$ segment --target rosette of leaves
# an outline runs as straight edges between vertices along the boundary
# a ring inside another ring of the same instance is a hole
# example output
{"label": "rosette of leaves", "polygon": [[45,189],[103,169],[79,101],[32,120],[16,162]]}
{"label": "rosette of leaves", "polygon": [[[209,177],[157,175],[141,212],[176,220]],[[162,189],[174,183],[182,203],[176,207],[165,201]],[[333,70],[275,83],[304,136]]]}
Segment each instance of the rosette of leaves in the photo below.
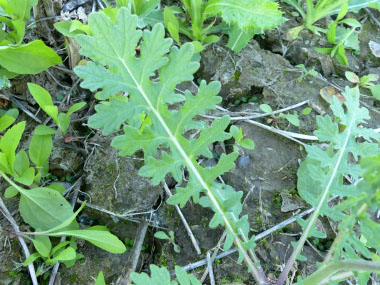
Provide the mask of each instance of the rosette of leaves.
{"label": "rosette of leaves", "polygon": [[[9,199],[19,195],[19,212],[24,221],[37,231],[21,234],[32,241],[37,252],[26,261],[26,265],[38,258],[42,258],[46,261],[53,263],[59,260],[58,256],[67,244],[62,245],[57,249],[52,248],[49,236],[53,237],[70,236],[86,240],[103,249],[113,253],[123,253],[126,249],[123,243],[115,236],[110,233],[106,227],[96,226],[81,231],[75,219],[83,206],[74,213],[71,204],[62,196],[66,189],[60,184],[51,184],[46,187],[39,187],[42,177],[47,174],[49,167],[49,157],[53,147],[52,136],[56,131],[44,125],[37,126],[31,139],[28,153],[22,149],[16,152],[25,129],[26,122],[22,121],[11,127],[0,139],[0,176],[11,185],[4,190],[4,197]],[[72,245],[67,254],[65,261],[75,259],[76,255]],[[28,236],[33,235],[33,239]],[[30,162],[34,164],[34,168]]]}
{"label": "rosette of leaves", "polygon": [[[267,30],[273,29],[284,22],[285,18],[281,17],[283,12],[279,11],[277,3],[269,0],[212,0],[208,1],[198,0],[181,0],[184,10],[174,6],[166,7],[164,13],[164,22],[171,36],[179,43],[179,33],[186,35],[190,39],[204,43],[211,43],[215,42],[220,38],[214,34],[220,32],[229,34],[229,41],[227,47],[231,48],[234,52],[238,52],[246,46],[254,34],[260,34]],[[217,17],[222,17],[223,23],[214,26]],[[192,20],[190,26],[188,20]]]}
{"label": "rosette of leaves", "polygon": [[[175,195],[169,199],[169,203],[184,206],[190,198],[205,207],[210,207],[215,213],[210,223],[210,227],[225,226],[228,233],[224,248],[229,249],[234,242],[240,253],[239,261],[244,260],[255,276],[259,275],[260,267],[254,264],[258,261],[253,251],[254,237],[248,238],[249,226],[247,216],[239,217],[242,210],[241,198],[244,193],[235,191],[232,187],[213,182],[217,177],[234,167],[234,161],[239,153],[223,154],[214,168],[202,168],[197,161],[198,156],[211,157],[210,144],[231,138],[231,134],[224,132],[230,122],[228,115],[214,122],[209,128],[202,122],[194,120],[195,116],[202,114],[209,109],[215,109],[221,98],[216,96],[220,89],[220,82],[207,83],[202,81],[196,96],[187,91],[182,95],[175,92],[176,85],[193,79],[193,75],[199,67],[199,63],[193,61],[194,49],[190,42],[179,47],[171,47],[173,40],[165,38],[165,31],[162,24],[157,24],[150,30],[136,30],[138,17],[130,14],[129,9],[121,8],[118,12],[115,25],[104,13],[92,13],[89,17],[89,25],[92,35],[79,35],[75,37],[81,47],[81,54],[91,59],[86,66],[75,67],[76,74],[83,79],[81,86],[97,92],[96,97],[103,101],[95,107],[96,113],[89,120],[89,125],[94,128],[102,128],[104,136],[119,130],[122,124],[124,134],[116,137],[112,140],[112,146],[121,150],[121,155],[130,155],[143,148],[145,164],[139,171],[140,176],[152,177],[152,183],[157,185],[170,173],[178,183],[183,183],[183,169],[188,171],[187,183],[182,187],[178,187]],[[199,135],[193,139],[186,139],[185,132],[190,130],[199,130]],[[179,104],[180,108],[168,107],[175,103]],[[139,56],[135,53],[139,44]]]}
{"label": "rosette of leaves", "polygon": [[305,29],[308,29],[314,33],[320,33],[318,32],[326,33],[326,30],[315,25],[316,22],[326,17],[337,14],[339,13],[343,5],[347,5],[347,10],[350,12],[357,12],[361,9],[366,7],[377,8],[379,4],[380,0],[319,0],[315,1],[311,0],[304,1],[298,0],[280,0],[294,7],[303,19],[303,25],[292,28],[288,32],[290,40],[295,40],[300,32]]}

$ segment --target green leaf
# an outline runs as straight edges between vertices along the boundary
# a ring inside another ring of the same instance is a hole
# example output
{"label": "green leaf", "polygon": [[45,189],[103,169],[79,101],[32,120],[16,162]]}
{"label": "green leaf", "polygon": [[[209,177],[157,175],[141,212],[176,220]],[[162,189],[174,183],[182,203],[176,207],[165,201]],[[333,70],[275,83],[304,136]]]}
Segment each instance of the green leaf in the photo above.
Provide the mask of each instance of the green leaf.
{"label": "green leaf", "polygon": [[[301,164],[297,174],[298,178],[297,188],[301,197],[316,209],[318,213],[325,215],[335,220],[341,220],[346,216],[346,212],[338,209],[329,207],[327,201],[331,196],[338,195],[344,200],[349,197],[355,197],[356,195],[352,185],[346,185],[341,178],[345,175],[351,176],[354,180],[358,180],[357,167],[354,163],[360,156],[380,154],[380,150],[377,143],[372,142],[380,140],[380,134],[376,133],[371,129],[363,127],[370,118],[367,108],[360,107],[360,96],[358,87],[351,89],[347,87],[342,95],[345,97],[345,109],[336,97],[333,98],[333,102],[330,106],[335,116],[339,118],[339,123],[345,125],[345,130],[340,132],[337,123],[332,121],[331,117],[327,115],[323,117],[319,116],[317,118],[318,129],[313,133],[318,137],[321,142],[328,142],[331,146],[325,151],[316,146],[306,146],[307,154],[307,159]],[[357,136],[363,136],[364,143],[357,140]],[[303,229],[310,222],[305,222]],[[320,202],[322,196],[324,203]]]}
{"label": "green leaf", "polygon": [[59,184],[51,184],[47,186],[49,187],[48,188],[58,191],[62,196],[63,194],[66,190],[66,189],[63,185]]}
{"label": "green leaf", "polygon": [[[81,31],[86,34],[90,34],[90,30],[88,26],[88,25],[83,24],[81,21],[77,20],[73,20],[71,23],[69,31],[70,33],[78,31]],[[81,34],[80,32],[79,34]]]}
{"label": "green leaf", "polygon": [[71,106],[68,111],[67,114],[67,116],[69,116],[73,113],[78,111],[83,108],[86,104],[85,102],[79,102],[81,103],[77,103]]}
{"label": "green leaf", "polygon": [[[247,252],[255,245],[248,239],[249,225],[246,217],[239,218],[242,209],[241,202],[241,192],[236,193],[231,187],[223,187],[213,182],[216,178],[234,167],[234,162],[237,157],[237,152],[221,156],[217,165],[212,168],[204,168],[197,163],[200,155],[208,157],[212,155],[209,149],[210,144],[232,138],[226,131],[230,121],[228,116],[215,120],[210,127],[198,119],[198,115],[203,114],[208,110],[215,109],[221,98],[216,96],[222,85],[218,82],[207,83],[201,80],[197,95],[187,91],[182,95],[176,93],[176,86],[180,83],[193,80],[193,75],[199,67],[199,63],[194,60],[194,48],[192,43],[185,43],[179,48],[171,46],[172,40],[164,38],[165,32],[163,24],[156,24],[151,31],[145,29],[143,33],[137,29],[137,18],[124,8],[119,8],[116,24],[103,13],[92,13],[89,17],[89,26],[93,36],[79,35],[76,38],[81,47],[81,54],[93,61],[84,66],[75,67],[76,74],[83,79],[81,86],[98,92],[98,98],[111,102],[117,93],[128,94],[128,102],[116,111],[126,114],[121,123],[125,124],[124,134],[115,138],[111,144],[115,147],[122,149],[122,154],[130,154],[139,149],[144,149],[145,166],[140,169],[140,174],[152,176],[155,184],[170,173],[180,181],[184,167],[188,172],[188,183],[184,188],[177,188],[177,193],[171,198],[170,203],[177,202],[183,206],[191,196],[196,203],[200,201],[200,194],[210,199],[210,206],[216,213],[217,220],[224,222],[228,231],[228,238],[237,244],[240,253],[248,262],[252,263]],[[106,111],[98,109],[96,123],[101,126],[100,116],[104,117],[113,111],[109,102]],[[140,114],[151,117],[151,125],[140,129]],[[199,135],[191,139],[187,139],[189,131],[200,130]],[[136,47],[139,43],[140,50],[139,56],[136,56]]]}
{"label": "green leaf", "polygon": [[63,250],[64,251],[59,252],[59,254],[53,258],[49,260],[50,262],[48,263],[52,264],[56,263],[58,261],[66,261],[74,259],[76,256],[76,252],[74,248],[70,247],[67,248]]}
{"label": "green leaf", "polygon": [[56,134],[56,131],[53,129],[44,125],[39,125],[35,128],[34,133],[34,135],[39,136],[51,135]]}
{"label": "green leaf", "polygon": [[360,21],[359,23],[356,19],[350,18],[347,19],[342,20],[338,23],[343,24],[345,24],[351,27],[357,28],[361,27]]}
{"label": "green leaf", "polygon": [[6,11],[7,13],[18,19],[24,19],[29,20],[30,18],[30,11],[32,7],[33,6],[37,5],[38,1],[39,0],[12,0],[11,2],[10,0]]}
{"label": "green leaf", "polygon": [[[345,48],[349,48],[355,50],[360,50],[359,44],[358,35],[357,33],[351,33],[351,29],[349,29],[341,27],[337,27],[336,32],[336,43],[344,43],[340,46],[343,46],[343,44]],[[346,36],[349,35],[348,37]]]}
{"label": "green leaf", "polygon": [[316,51],[322,54],[330,54],[332,52],[333,48],[315,48]]}
{"label": "green leaf", "polygon": [[368,87],[371,91],[372,95],[378,100],[380,100],[380,84],[376,85],[373,85]]}
{"label": "green leaf", "polygon": [[58,108],[54,105],[50,94],[47,90],[40,86],[36,84],[30,83],[28,83],[28,88],[31,94],[40,107],[57,123],[58,121]]}
{"label": "green leaf", "polygon": [[330,22],[328,26],[328,31],[326,35],[328,40],[330,44],[335,44],[336,40],[336,32],[337,22],[335,21],[331,22]]}
{"label": "green leaf", "polygon": [[57,125],[59,129],[60,129],[63,134],[65,134],[69,126],[71,121],[69,116],[67,115],[69,114],[61,113],[58,116]]}
{"label": "green leaf", "polygon": [[282,16],[282,12],[279,11],[277,3],[267,0],[211,0],[206,2],[203,14],[204,12],[203,18],[221,16],[227,24],[237,24],[241,30],[245,31],[250,30],[257,34],[262,33],[266,30],[272,29],[281,24],[286,20]]}
{"label": "green leaf", "polygon": [[40,253],[42,257],[48,257],[50,253],[52,246],[50,240],[51,239],[47,236],[44,236],[36,235],[34,239],[32,239],[33,244],[36,250]]}
{"label": "green leaf", "polygon": [[94,285],[106,285],[104,278],[103,272],[101,271],[100,271],[95,281]]}
{"label": "green leaf", "polygon": [[305,108],[301,111],[302,116],[303,115],[309,115],[311,113],[312,109],[313,108],[307,107]]}
{"label": "green leaf", "polygon": [[179,44],[180,44],[179,37],[179,23],[176,17],[170,8],[171,7],[165,7],[164,10],[164,22],[172,38]]}
{"label": "green leaf", "polygon": [[67,37],[74,37],[79,34],[82,34],[87,33],[88,35],[89,30],[82,27],[87,25],[80,24],[84,25],[81,27],[79,28],[76,24],[73,28],[73,25],[74,21],[61,21],[54,24],[54,28],[60,32],[62,34]]}
{"label": "green leaf", "polygon": [[164,232],[163,231],[159,231],[155,233],[154,236],[156,238],[161,239],[168,240],[170,239],[168,235]]}
{"label": "green leaf", "polygon": [[[37,126],[32,137],[31,141],[29,145],[29,156],[31,161],[38,167],[46,166],[45,163],[47,162],[52,150],[53,144],[52,140],[51,133],[55,133],[55,131],[48,127],[40,125],[41,126]],[[49,169],[45,169],[46,171]]]}
{"label": "green leaf", "polygon": [[283,117],[287,120],[293,125],[297,127],[299,127],[300,121],[299,123],[298,115],[296,114],[283,114]]}
{"label": "green leaf", "polygon": [[232,125],[230,128],[230,133],[234,138],[236,141],[240,141],[243,137],[242,133],[242,129],[237,127],[236,125]]}
{"label": "green leaf", "polygon": [[30,255],[25,259],[25,260],[23,264],[25,266],[27,266],[32,263],[36,260],[42,256],[38,253],[34,253]]}
{"label": "green leaf", "polygon": [[262,104],[259,106],[262,111],[268,114],[271,114],[272,116],[273,112],[273,111],[271,107],[267,104]]}
{"label": "green leaf", "polygon": [[228,34],[229,36],[229,40],[226,46],[232,50],[236,53],[238,53],[244,48],[245,48],[254,35],[254,31],[252,30],[245,31],[241,30],[237,24],[234,24],[229,30]]}
{"label": "green leaf", "polygon": [[19,113],[17,109],[9,109],[4,115],[0,117],[0,132],[2,132],[14,123],[17,118]]}
{"label": "green leaf", "polygon": [[63,248],[70,244],[70,242],[69,241],[65,241],[63,242],[59,242],[51,251],[51,255],[57,255],[60,251],[64,250],[61,248]]}
{"label": "green leaf", "polygon": [[342,65],[348,66],[348,60],[345,54],[345,52],[344,45],[343,44],[339,45],[339,46],[337,50],[337,54],[336,52],[335,56],[339,63],[344,64]]}
{"label": "green leaf", "polygon": [[72,236],[78,238],[83,239],[111,253],[115,253],[120,254],[125,252],[126,248],[124,244],[114,235],[107,231],[97,230],[92,230],[90,228],[86,230],[78,230],[64,231],[52,233],[49,233],[50,236],[57,236],[55,237],[64,236]]}
{"label": "green leaf", "polygon": [[10,198],[14,197],[19,193],[17,189],[13,186],[10,186],[6,188],[4,192],[4,197],[6,198]]}
{"label": "green leaf", "polygon": [[15,176],[15,181],[16,181],[25,185],[30,186],[32,184],[35,177],[35,173],[34,168],[29,168],[19,176]]}
{"label": "green leaf", "polygon": [[337,16],[336,21],[339,21],[347,14],[348,10],[348,1],[346,2],[342,5],[340,10]]}
{"label": "green leaf", "polygon": [[55,52],[55,51],[48,47],[40,40],[36,40],[26,44],[15,46],[3,46],[0,50],[0,65],[7,69],[8,71],[20,74],[36,74],[47,69],[52,66],[57,65],[62,63],[61,59]]}
{"label": "green leaf", "polygon": [[[64,221],[55,227],[43,232],[44,234],[49,233],[53,233],[59,231],[68,227],[75,221],[75,219],[79,213],[84,207],[86,203],[86,200],[77,211],[72,215]],[[75,225],[74,226],[75,228]]]}
{"label": "green leaf", "polygon": [[73,213],[71,205],[57,191],[47,188],[38,187],[30,190],[25,190],[17,188],[21,195],[19,207],[20,213],[26,223],[36,229],[40,229],[46,231],[59,225],[71,217]]}
{"label": "green leaf", "polygon": [[96,114],[90,117],[88,123],[91,128],[103,128],[102,135],[109,135],[115,131],[120,129],[121,125],[130,118],[134,116],[135,112],[139,112],[139,109],[128,108],[129,104],[126,100],[114,98],[109,101],[98,104],[95,106]]}
{"label": "green leaf", "polygon": [[177,279],[181,285],[191,285],[189,284],[196,285],[201,285],[201,282],[197,279],[196,279],[194,275],[190,274],[189,274],[183,269],[179,266],[175,266],[175,270]]}
{"label": "green leaf", "polygon": [[240,146],[246,149],[253,150],[254,148],[254,141],[250,139],[244,139],[242,140],[241,140],[239,144],[242,145]]}
{"label": "green leaf", "polygon": [[[370,5],[379,1],[377,0],[349,0],[348,3],[348,11],[357,13],[360,9],[372,6]],[[340,11],[340,7],[336,8],[335,7],[332,9],[330,9],[326,15],[327,16],[331,15],[336,14]]]}
{"label": "green leaf", "polygon": [[195,55],[197,53],[199,53],[204,50],[204,46],[198,41],[192,41],[192,43],[194,47],[194,51]]}
{"label": "green leaf", "polygon": [[132,281],[137,285],[147,285],[145,284],[159,285],[157,284],[167,285],[171,284],[171,280],[169,272],[165,267],[160,268],[155,265],[151,264],[153,265],[150,265],[151,276],[153,277],[149,277],[146,273],[139,273],[141,274],[135,273],[135,272],[130,275]]}
{"label": "green leaf", "polygon": [[6,156],[7,161],[9,166],[10,166],[12,173],[13,171],[13,166],[15,159],[15,152],[17,148],[24,130],[26,122],[22,121],[11,128],[3,135],[0,141],[0,148]]}
{"label": "green leaf", "polygon": [[358,76],[354,73],[349,71],[346,71],[345,73],[345,77],[348,78],[346,79],[352,83],[359,84],[360,80]]}
{"label": "green leaf", "polygon": [[16,153],[15,160],[13,166],[14,169],[16,173],[20,176],[29,168],[29,159],[26,153],[22,148],[17,154]]}

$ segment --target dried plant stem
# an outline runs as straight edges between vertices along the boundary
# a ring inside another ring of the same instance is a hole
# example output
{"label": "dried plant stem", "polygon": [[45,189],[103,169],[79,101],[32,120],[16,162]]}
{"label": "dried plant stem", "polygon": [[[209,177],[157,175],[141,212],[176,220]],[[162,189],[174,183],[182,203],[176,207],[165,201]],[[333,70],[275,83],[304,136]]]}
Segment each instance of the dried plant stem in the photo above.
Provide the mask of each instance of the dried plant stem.
{"label": "dried plant stem", "polygon": [[123,285],[130,284],[129,281],[130,274],[136,271],[136,269],[138,261],[146,234],[149,223],[148,219],[144,219],[140,224],[137,233],[133,247],[129,256],[129,258],[127,264],[124,268],[123,272],[116,282],[116,285]]}
{"label": "dried plant stem", "polygon": [[[187,221],[181,211],[179,206],[175,204],[175,208],[183,223],[187,232],[194,247],[198,255],[202,254],[201,253],[201,251],[197,241],[196,240],[189,225],[188,225]],[[172,194],[166,182],[163,183],[166,194],[170,197],[172,196]]]}
{"label": "dried plant stem", "polygon": [[[259,234],[255,236],[255,241],[257,241],[277,231],[294,222],[297,218],[301,218],[312,213],[314,211],[314,207],[309,209],[305,211],[293,216],[286,220]],[[189,271],[205,265],[207,264],[207,259],[203,259],[201,260],[196,262],[182,267],[184,270]],[[221,259],[234,253],[238,251],[234,248],[215,256],[214,260],[217,259]],[[328,203],[329,202],[337,198],[338,197],[334,197],[334,198],[329,199]],[[221,237],[220,242],[222,239]],[[219,241],[218,244],[219,246]]]}
{"label": "dried plant stem", "polygon": [[[227,233],[228,232],[224,231],[216,246],[213,254],[211,258],[211,260],[213,263],[217,256],[217,254],[221,245],[224,241],[227,234]],[[207,276],[209,271],[209,268],[207,267],[204,272],[201,278],[201,282],[203,283]]]}
{"label": "dried plant stem", "polygon": [[210,283],[211,285],[215,285],[215,280],[213,272],[212,264],[213,260],[211,258],[210,251],[208,251],[207,254],[207,266],[209,274]]}
{"label": "dried plant stem", "polygon": [[376,272],[380,271],[380,262],[375,262],[364,260],[341,260],[322,267],[308,277],[303,280],[303,284],[305,285],[324,284],[328,284],[330,280],[339,280],[335,277],[339,276],[340,279],[343,273],[346,279],[349,276],[353,276],[354,272]]}
{"label": "dried plant stem", "polygon": [[[0,197],[0,207],[1,211],[6,219],[9,221],[15,233],[16,232],[20,232],[20,229],[7,208],[4,203],[2,199]],[[28,268],[29,272],[33,285],[38,285],[38,283],[33,263],[32,263],[28,265]],[[28,258],[30,254],[29,250],[22,236],[21,235],[17,235],[17,237],[23,249],[26,258]],[[1,171],[0,173],[3,174]]]}

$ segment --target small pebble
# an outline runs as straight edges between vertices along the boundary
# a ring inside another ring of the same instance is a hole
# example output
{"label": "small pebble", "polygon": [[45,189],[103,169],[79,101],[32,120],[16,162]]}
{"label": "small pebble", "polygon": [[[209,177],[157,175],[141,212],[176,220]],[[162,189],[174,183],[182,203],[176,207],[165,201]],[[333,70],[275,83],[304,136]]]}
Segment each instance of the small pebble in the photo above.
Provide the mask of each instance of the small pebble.
{"label": "small pebble", "polygon": [[239,157],[237,161],[237,165],[239,169],[244,167],[249,164],[250,160],[250,157],[246,155],[244,156]]}

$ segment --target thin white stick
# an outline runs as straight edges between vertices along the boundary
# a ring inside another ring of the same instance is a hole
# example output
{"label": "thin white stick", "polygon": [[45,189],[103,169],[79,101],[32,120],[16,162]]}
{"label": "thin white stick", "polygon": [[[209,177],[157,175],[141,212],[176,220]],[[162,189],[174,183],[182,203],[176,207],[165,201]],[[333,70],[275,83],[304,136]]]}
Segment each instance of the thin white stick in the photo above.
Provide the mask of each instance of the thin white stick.
{"label": "thin white stick", "polygon": [[[192,232],[190,227],[187,222],[178,205],[175,205],[175,208],[183,223],[187,232],[194,247],[198,255],[202,254],[201,253],[201,251],[197,241],[196,240]],[[170,197],[173,195],[165,181],[163,184],[166,194]]]}
{"label": "thin white stick", "polygon": [[[243,120],[260,118],[265,117],[273,115],[272,114],[264,113],[260,114],[256,114],[245,116],[230,116],[230,120],[232,121],[235,120]],[[297,108],[310,102],[312,100],[306,100],[304,101],[291,106],[289,106],[285,108],[274,111],[273,114],[275,114],[281,113],[293,109]],[[224,109],[224,110],[230,112],[222,107],[221,110]]]}
{"label": "thin white stick", "polygon": [[213,272],[212,263],[210,252],[209,250],[207,253],[207,262],[209,274],[210,282],[211,285],[215,285],[215,280]]}
{"label": "thin white stick", "polygon": [[[10,213],[4,203],[2,199],[0,197],[0,207],[2,212],[5,217],[10,223],[13,229],[16,233],[20,232],[20,230],[18,226]],[[33,285],[38,285],[38,283],[33,263],[32,263],[28,265],[28,268]],[[26,244],[22,236],[21,235],[17,235],[19,241],[22,247],[25,254],[25,256],[27,259],[30,255],[30,253]]]}

